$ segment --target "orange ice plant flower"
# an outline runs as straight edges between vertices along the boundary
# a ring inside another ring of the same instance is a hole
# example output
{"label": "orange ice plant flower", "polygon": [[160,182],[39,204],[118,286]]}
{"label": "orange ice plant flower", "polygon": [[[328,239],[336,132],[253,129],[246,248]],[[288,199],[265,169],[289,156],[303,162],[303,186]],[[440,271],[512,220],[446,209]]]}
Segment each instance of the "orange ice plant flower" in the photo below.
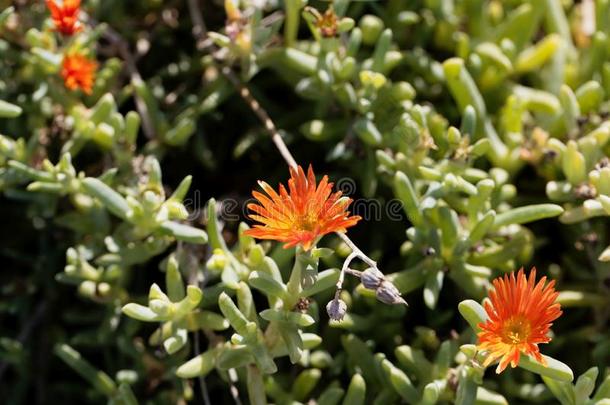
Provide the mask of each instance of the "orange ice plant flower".
{"label": "orange ice plant flower", "polygon": [[361,218],[357,216],[349,216],[347,209],[352,200],[342,195],[341,191],[332,193],[333,183],[329,183],[328,176],[324,176],[317,186],[313,170],[310,165],[306,176],[301,167],[296,168],[290,168],[291,177],[288,182],[288,192],[282,184],[279,185],[279,195],[267,182],[259,181],[261,187],[267,195],[253,190],[253,195],[258,203],[248,204],[248,209],[253,212],[249,217],[259,223],[244,233],[259,239],[267,239],[285,242],[284,249],[300,245],[305,250],[309,250],[323,235],[334,232],[345,232],[347,228],[356,224]]}
{"label": "orange ice plant flower", "polygon": [[95,76],[95,72],[97,68],[97,63],[93,60],[79,54],[74,54],[70,55],[65,55],[63,60],[61,74],[67,89],[74,90],[80,89],[87,94],[91,94]]}
{"label": "orange ice plant flower", "polygon": [[46,0],[46,3],[51,13],[51,17],[54,23],[56,30],[62,34],[70,36],[81,30],[82,26],[78,18],[80,11],[80,6],[81,0],[65,0],[59,5],[56,0]]}
{"label": "orange ice plant flower", "polygon": [[501,360],[495,372],[500,373],[510,364],[513,368],[518,365],[521,353],[532,356],[546,366],[546,362],[539,352],[538,344],[550,342],[549,331],[552,322],[562,314],[560,304],[555,302],[558,295],[554,288],[554,280],[546,284],[546,276],[536,284],[536,270],[534,267],[527,278],[521,268],[515,278],[515,272],[493,280],[493,288],[484,304],[488,317],[487,321],[478,325],[482,329],[478,334],[478,348],[489,352],[484,364],[485,367],[497,360]]}

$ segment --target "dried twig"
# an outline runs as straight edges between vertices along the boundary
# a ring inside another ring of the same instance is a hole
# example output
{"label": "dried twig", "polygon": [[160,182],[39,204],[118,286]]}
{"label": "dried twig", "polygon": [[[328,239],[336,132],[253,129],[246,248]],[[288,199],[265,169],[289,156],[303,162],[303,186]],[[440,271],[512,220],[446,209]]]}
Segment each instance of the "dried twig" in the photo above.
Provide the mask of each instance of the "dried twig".
{"label": "dried twig", "polygon": [[338,280],[336,284],[336,290],[335,292],[334,301],[338,300],[341,293],[345,275],[349,268],[349,264],[350,264],[352,260],[358,257],[358,253],[354,251],[346,258],[346,259],[343,264]]}
{"label": "dried twig", "polygon": [[[283,158],[293,168],[297,167],[296,161],[287,147],[278,129],[266,111],[258,102],[254,97],[249,89],[242,82],[229,66],[223,66],[221,72],[233,85],[237,90],[239,94],[263,124]],[[207,38],[207,29],[201,15],[201,11],[197,0],[188,0],[189,10],[193,24],[193,33],[199,44],[203,44],[215,50],[216,48],[213,43],[209,42],[209,38]]]}
{"label": "dried twig", "polygon": [[[186,253],[189,260],[188,265],[188,284],[203,288],[203,284],[198,277],[198,261],[194,254],[193,254],[187,250]],[[209,395],[209,392],[204,377],[200,375],[198,379],[202,397],[205,405],[212,405]],[[194,345],[194,350],[195,356],[199,356],[201,353],[200,338],[200,330],[193,331]],[[178,252],[186,250],[184,246],[183,242],[178,242],[177,247]]]}
{"label": "dried twig", "polygon": [[238,380],[238,378],[236,370],[232,368],[228,370],[228,373],[230,381],[230,392],[233,398],[235,403],[238,405],[242,405],[242,403],[239,396],[239,392],[235,384]]}
{"label": "dried twig", "polygon": [[[188,0],[188,7],[191,19],[193,23],[193,28],[192,32],[194,37],[198,40],[204,41],[207,40],[207,29],[204,21],[202,15],[198,2],[198,0]],[[203,42],[201,43],[204,47]],[[198,48],[199,50],[199,43]]]}
{"label": "dried twig", "polygon": [[[283,158],[290,167],[296,168],[297,164],[271,117],[255,98],[247,87],[228,66],[224,66],[221,70],[222,74],[235,86],[240,95],[263,124]],[[352,252],[344,264],[344,268],[341,272],[337,285],[337,290],[333,301],[337,302],[343,283],[347,267],[353,258],[357,257],[374,269],[378,270],[376,262],[363,253],[345,233],[337,232],[336,234],[349,246]],[[197,0],[188,0],[189,10],[193,24],[193,34],[200,44],[210,40],[208,39],[206,26],[201,16],[201,11]],[[213,44],[209,44],[209,48],[216,49]]]}
{"label": "dried twig", "polygon": [[[243,100],[245,101],[254,113],[264,125],[266,130],[271,137],[278,150],[288,165],[293,168],[297,167],[296,161],[284,141],[277,127],[267,112],[254,97],[249,89],[242,82],[232,70],[229,66],[223,66],[221,70],[222,74],[235,86]],[[336,290],[334,298],[332,302],[339,308],[339,296],[342,291],[345,273],[355,275],[354,271],[348,271],[349,265],[354,258],[358,258],[375,270],[379,271],[376,262],[363,253],[345,233],[337,232],[336,234],[349,246],[352,252],[345,261],[336,285]],[[201,11],[197,0],[188,0],[189,10],[193,24],[193,34],[200,44],[208,40],[206,27],[201,15]],[[396,302],[402,302],[406,303],[392,284],[388,282],[386,285],[391,287],[392,296]],[[215,45],[209,44],[210,49],[216,49]]]}
{"label": "dried twig", "polygon": [[[141,83],[143,80],[137,68],[134,57],[129,49],[128,43],[123,39],[121,35],[110,27],[107,27],[104,32],[103,36],[118,48],[119,53],[125,62],[127,70],[129,74],[132,83]],[[136,94],[134,94],[134,98],[137,110],[142,120],[142,128],[145,135],[148,139],[154,139],[156,136],[152,118],[151,118],[146,104],[143,99]]]}
{"label": "dried twig", "polygon": [[345,233],[337,232],[336,234],[349,246],[353,253],[356,253],[360,259],[371,267],[378,270],[377,265],[375,261],[371,259],[358,248],[355,244]]}
{"label": "dried twig", "polygon": [[[16,341],[22,344],[29,339],[30,335],[35,328],[42,319],[46,311],[47,307],[47,303],[44,299],[37,307],[35,311],[32,315],[28,317],[28,321],[23,327],[19,334],[16,338]],[[0,381],[2,381],[3,376],[7,369],[9,364],[8,362],[2,362],[0,365]]]}
{"label": "dried twig", "polygon": [[297,164],[296,161],[287,147],[279,131],[266,111],[258,102],[254,97],[249,89],[243,84],[229,67],[225,66],[222,70],[223,73],[227,78],[237,89],[240,95],[263,124],[267,132],[268,132],[277,148],[280,153],[289,166],[293,168],[297,168]]}
{"label": "dried twig", "polygon": [[[240,95],[247,103],[252,110],[263,123],[267,131],[271,136],[273,141],[281,155],[289,166],[296,168],[297,164],[273,121],[266,111],[254,97],[248,88],[242,83],[229,66],[225,66],[220,70],[223,74],[237,89]],[[198,41],[207,41],[207,30],[204,22],[201,16],[201,11],[197,0],[188,0],[189,9],[194,27],[193,34]],[[376,262],[371,259],[362,252],[351,240],[348,236],[343,233],[336,233],[350,248],[353,252],[357,252],[359,258],[372,267],[376,268]]]}
{"label": "dried twig", "polygon": [[[212,52],[216,47],[207,36],[207,29],[204,21],[202,15],[198,0],[188,0],[188,7],[193,27],[192,33],[197,41],[197,49],[202,50],[209,48]],[[242,403],[239,396],[239,391],[235,384],[238,381],[237,374],[234,369],[229,369],[230,387],[230,393],[237,405],[241,405]],[[243,97],[240,87],[244,87],[239,80],[231,70],[227,68],[229,70],[221,69],[222,72],[240,92]],[[205,384],[205,382],[201,380],[201,385]]]}
{"label": "dried twig", "polygon": [[[199,376],[198,379],[201,391],[201,394],[205,405],[210,405],[212,404],[210,399],[209,394],[205,380],[203,376]],[[201,352],[200,347],[200,340],[199,331],[196,331],[193,333],[194,337],[194,346],[195,356],[199,356]]]}

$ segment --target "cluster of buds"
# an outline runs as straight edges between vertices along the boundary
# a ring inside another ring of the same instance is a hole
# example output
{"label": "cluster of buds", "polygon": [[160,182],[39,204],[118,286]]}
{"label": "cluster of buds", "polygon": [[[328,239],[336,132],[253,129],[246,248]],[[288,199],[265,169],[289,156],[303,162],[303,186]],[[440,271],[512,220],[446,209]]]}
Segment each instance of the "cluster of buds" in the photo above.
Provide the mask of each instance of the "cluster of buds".
{"label": "cluster of buds", "polygon": [[399,291],[393,283],[385,278],[383,274],[377,268],[370,267],[361,273],[360,276],[361,282],[364,287],[371,290],[375,290],[376,296],[378,300],[386,304],[401,304],[408,305],[406,301],[402,297]]}
{"label": "cluster of buds", "polygon": [[[376,298],[383,303],[390,305],[394,305],[401,304],[408,305],[397,288],[392,282],[385,278],[384,274],[375,267],[370,267],[362,272],[348,268],[345,271],[350,274],[360,278],[362,285],[367,289],[375,291]],[[331,320],[339,321],[343,319],[347,311],[347,304],[338,297],[341,290],[342,279],[337,283],[337,291],[334,299],[327,304],[326,309]]]}

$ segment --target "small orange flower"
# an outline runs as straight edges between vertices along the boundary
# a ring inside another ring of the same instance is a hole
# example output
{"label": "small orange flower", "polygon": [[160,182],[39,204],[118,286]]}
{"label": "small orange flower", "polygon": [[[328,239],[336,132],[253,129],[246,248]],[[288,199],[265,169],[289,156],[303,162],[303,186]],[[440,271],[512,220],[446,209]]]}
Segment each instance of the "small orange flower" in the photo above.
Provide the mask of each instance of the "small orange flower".
{"label": "small orange flower", "polygon": [[555,302],[558,295],[554,288],[554,280],[545,285],[546,277],[544,277],[536,284],[536,269],[533,267],[527,279],[522,268],[515,279],[515,272],[493,281],[493,290],[489,294],[489,300],[483,304],[489,318],[486,322],[478,324],[481,330],[478,334],[478,348],[490,352],[484,363],[485,368],[496,360],[501,359],[495,372],[500,373],[510,364],[513,368],[518,365],[521,353],[533,356],[536,360],[545,365],[547,364],[539,351],[538,344],[550,342],[551,338],[547,336],[552,322],[562,314],[560,304]]}
{"label": "small orange flower", "polygon": [[46,0],[47,7],[49,8],[56,30],[62,34],[70,36],[81,30],[82,26],[78,18],[80,11],[80,6],[81,0],[64,0],[59,6],[55,0]]}
{"label": "small orange flower", "polygon": [[97,68],[97,62],[79,54],[74,54],[72,55],[65,55],[63,61],[61,74],[67,89],[74,90],[80,89],[87,94],[91,94],[93,84],[95,77],[95,72]]}
{"label": "small orange flower", "polygon": [[324,15],[319,15],[316,21],[315,25],[320,31],[323,37],[330,38],[336,36],[338,27],[338,19],[331,4],[331,6],[325,11]]}
{"label": "small orange flower", "polygon": [[257,199],[259,204],[248,204],[248,209],[254,212],[250,218],[261,223],[246,231],[246,234],[259,239],[267,239],[285,242],[284,248],[289,248],[300,244],[307,251],[324,235],[333,232],[345,232],[347,228],[356,224],[361,218],[357,216],[349,216],[347,209],[352,200],[347,197],[341,197],[341,190],[331,194],[333,183],[328,183],[328,177],[324,176],[317,186],[313,170],[310,164],[307,175],[300,166],[296,169],[290,168],[291,177],[288,182],[289,194],[281,183],[279,187],[279,194],[267,183],[259,181],[259,184],[268,196],[253,190],[253,196]]}

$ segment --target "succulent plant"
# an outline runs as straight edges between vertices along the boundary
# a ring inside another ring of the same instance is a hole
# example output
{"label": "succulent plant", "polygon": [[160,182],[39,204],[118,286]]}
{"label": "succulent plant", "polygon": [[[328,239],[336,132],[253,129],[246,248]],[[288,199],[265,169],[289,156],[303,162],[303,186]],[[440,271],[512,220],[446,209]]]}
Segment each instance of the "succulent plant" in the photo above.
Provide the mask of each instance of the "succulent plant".
{"label": "succulent plant", "polygon": [[200,2],[49,0],[0,5],[0,198],[4,216],[0,255],[5,267],[0,298],[0,390],[7,403],[47,402],[50,397],[65,402],[127,404],[147,403],[356,404],[457,404],[560,403],[564,405],[610,405],[610,232],[610,0],[445,0],[369,2],[248,1]]}

